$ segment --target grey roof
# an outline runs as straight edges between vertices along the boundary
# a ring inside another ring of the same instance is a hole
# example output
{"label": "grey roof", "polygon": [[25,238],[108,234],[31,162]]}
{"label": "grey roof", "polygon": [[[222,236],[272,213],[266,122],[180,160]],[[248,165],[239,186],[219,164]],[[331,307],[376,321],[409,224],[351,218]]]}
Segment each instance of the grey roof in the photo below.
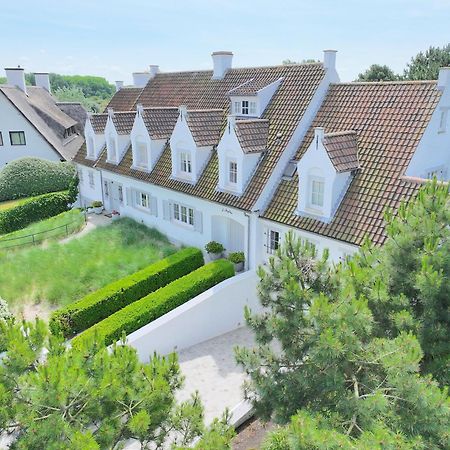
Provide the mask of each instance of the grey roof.
{"label": "grey roof", "polygon": [[78,126],[78,122],[60,109],[52,95],[42,88],[33,86],[27,86],[27,95],[17,87],[8,85],[0,85],[0,90],[5,97],[11,102],[54,149],[63,158],[70,161],[74,156],[81,146],[84,140],[83,136],[75,134],[66,139],[64,135],[67,129]]}
{"label": "grey roof", "polygon": [[84,125],[86,121],[87,116],[87,112],[81,104],[77,102],[57,102],[56,104],[61,110],[64,113],[76,121],[77,123],[75,127],[78,133],[84,135]]}

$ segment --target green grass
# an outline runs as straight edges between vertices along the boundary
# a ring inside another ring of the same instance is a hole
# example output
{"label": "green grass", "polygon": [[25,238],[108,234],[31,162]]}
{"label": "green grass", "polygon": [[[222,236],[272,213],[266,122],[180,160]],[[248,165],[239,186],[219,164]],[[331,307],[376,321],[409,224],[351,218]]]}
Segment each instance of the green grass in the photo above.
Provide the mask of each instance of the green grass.
{"label": "green grass", "polygon": [[1,202],[0,203],[0,211],[9,209],[16,206],[20,204],[24,199],[18,199],[16,200],[12,200]]}
{"label": "green grass", "polygon": [[16,251],[0,251],[0,296],[7,300],[14,311],[19,311],[23,306],[42,302],[50,307],[66,305],[111,282],[134,272],[176,251],[175,247],[158,231],[148,228],[129,219],[122,219],[108,226],[100,227],[81,237],[64,244],[50,242],[48,246],[32,247]]}
{"label": "green grass", "polygon": [[[10,233],[4,235],[0,235],[0,250],[8,248],[15,249],[20,248],[28,244],[33,244],[33,235],[35,243],[44,241],[64,238],[67,234],[71,234],[81,229],[84,224],[84,213],[77,209],[74,209],[60,214],[56,216],[34,223],[23,229]],[[67,231],[64,226],[67,224]]]}

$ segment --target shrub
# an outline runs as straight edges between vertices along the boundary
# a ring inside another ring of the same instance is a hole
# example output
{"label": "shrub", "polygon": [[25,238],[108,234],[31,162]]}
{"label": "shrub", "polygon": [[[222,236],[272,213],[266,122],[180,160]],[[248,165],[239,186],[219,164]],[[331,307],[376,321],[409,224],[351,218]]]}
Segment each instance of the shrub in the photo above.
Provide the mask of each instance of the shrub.
{"label": "shrub", "polygon": [[42,195],[23,200],[17,206],[1,211],[0,212],[0,234],[6,234],[24,228],[34,222],[54,216],[68,210],[69,198],[68,191],[61,191]]}
{"label": "shrub", "polygon": [[94,208],[102,207],[103,205],[103,203],[102,202],[97,200],[98,201],[93,201],[91,205]]}
{"label": "shrub", "polygon": [[52,162],[37,158],[21,158],[11,162],[0,171],[0,202],[3,201],[40,195],[46,193],[60,191],[68,189],[71,181],[76,173],[75,167],[71,164],[67,162]]}
{"label": "shrub", "polygon": [[245,257],[244,252],[231,252],[228,256],[228,260],[235,264],[237,264],[245,262]]}
{"label": "shrub", "polygon": [[123,333],[127,335],[160,317],[222,281],[234,275],[234,267],[229,261],[221,259],[210,263],[178,279],[117,312],[74,338],[73,346],[82,340],[96,338],[108,345],[120,339]]}
{"label": "shrub", "polygon": [[222,253],[225,249],[223,245],[222,244],[215,241],[209,241],[205,246],[205,251],[206,249],[207,253],[214,254],[218,254]]}
{"label": "shrub", "polygon": [[[5,321],[13,320],[13,316],[8,307],[8,305],[6,301],[0,297],[0,322]],[[2,333],[0,331],[0,352],[2,352],[6,350],[5,344]]]}
{"label": "shrub", "polygon": [[188,273],[204,264],[202,252],[195,248],[186,248],[135,273],[114,282],[86,296],[78,301],[56,311],[52,315],[50,319],[50,328],[53,334],[61,333],[66,337],[76,334],[88,328],[128,305]]}

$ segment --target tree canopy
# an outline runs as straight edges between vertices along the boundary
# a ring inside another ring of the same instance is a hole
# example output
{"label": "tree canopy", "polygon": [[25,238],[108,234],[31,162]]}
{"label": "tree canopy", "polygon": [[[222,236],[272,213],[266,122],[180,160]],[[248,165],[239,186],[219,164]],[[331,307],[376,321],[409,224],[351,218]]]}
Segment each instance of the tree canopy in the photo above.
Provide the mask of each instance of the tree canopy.
{"label": "tree canopy", "polygon": [[386,65],[373,64],[364,72],[359,74],[357,81],[368,81],[372,82],[377,81],[393,81],[398,80],[398,76]]}
{"label": "tree canopy", "polygon": [[450,43],[441,48],[430,46],[429,49],[424,52],[419,52],[416,56],[412,57],[404,72],[405,79],[412,80],[438,80],[439,68],[450,66]]}
{"label": "tree canopy", "polygon": [[49,335],[46,325],[41,321],[18,324],[0,321],[0,331],[4,337],[7,349],[0,366],[0,432],[8,431],[15,433],[14,449],[111,449],[120,448],[124,441],[131,438],[137,440],[143,448],[159,448],[170,443],[176,446],[186,447],[200,437],[201,449],[228,449],[232,433],[227,424],[227,417],[215,421],[207,430],[203,424],[203,409],[197,394],[182,403],[176,403],[175,394],[183,382],[175,354],[164,357],[153,355],[148,364],[139,363],[136,351],[127,345],[114,345],[111,350],[92,342],[79,348],[68,348],[60,338]]}
{"label": "tree canopy", "polygon": [[[254,332],[257,344],[253,349],[237,348],[237,360],[251,377],[246,386],[246,393],[262,419],[287,424],[296,415],[290,426],[275,436],[267,449],[321,448],[319,439],[334,440],[327,448],[345,448],[348,441],[352,444],[347,448],[386,448],[367,445],[367,442],[405,442],[403,448],[446,448],[449,443],[450,407],[448,394],[449,326],[448,319],[450,262],[450,241],[448,237],[449,189],[435,180],[421,190],[415,201],[401,207],[397,216],[386,213],[388,242],[383,248],[375,248],[367,242],[356,256],[336,266],[330,266],[326,250],[320,258],[314,246],[298,239],[290,232],[268,267],[259,271],[260,281],[258,293],[265,312],[256,315],[246,310],[246,321]],[[304,428],[299,423],[310,423],[311,433],[307,436]],[[296,445],[288,444],[289,439],[295,439]]]}

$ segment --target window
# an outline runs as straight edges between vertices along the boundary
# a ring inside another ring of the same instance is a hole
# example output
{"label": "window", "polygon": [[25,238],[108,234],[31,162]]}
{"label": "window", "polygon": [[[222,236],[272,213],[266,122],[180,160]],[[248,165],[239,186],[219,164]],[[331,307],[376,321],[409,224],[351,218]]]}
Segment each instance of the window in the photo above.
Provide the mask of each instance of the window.
{"label": "window", "polygon": [[247,101],[242,101],[242,115],[248,115],[249,113],[249,102]]}
{"label": "window", "polygon": [[8,134],[10,134],[10,139],[11,145],[26,145],[25,134],[23,131],[12,131]]}
{"label": "window", "polygon": [[0,146],[3,146],[3,139],[1,131],[0,134]]}
{"label": "window", "polygon": [[272,254],[274,254],[279,247],[280,241],[280,233],[277,231],[273,230],[269,230],[268,236],[267,249],[267,253]]}
{"label": "window", "polygon": [[236,114],[240,114],[241,112],[241,107],[240,102],[236,101],[235,103],[234,101],[234,113]]}
{"label": "window", "polygon": [[194,211],[193,209],[186,206],[175,203],[173,205],[173,215],[174,219],[183,223],[194,226]]}
{"label": "window", "polygon": [[314,206],[323,207],[324,201],[324,182],[319,180],[315,180],[313,179],[311,183],[311,205]]}
{"label": "window", "polygon": [[109,185],[108,181],[105,180],[103,183],[104,185],[104,193],[105,197],[109,197]]}
{"label": "window", "polygon": [[182,152],[180,155],[180,160],[181,164],[180,168],[181,172],[190,173],[192,172],[192,168],[190,154],[187,152]]}
{"label": "window", "polygon": [[237,182],[237,162],[233,161],[230,161],[229,166],[229,182],[233,184],[236,184]]}
{"label": "window", "polygon": [[95,186],[94,172],[93,171],[89,171],[89,176],[88,174],[89,180],[89,186],[92,188],[96,187]]}
{"label": "window", "polygon": [[439,132],[442,133],[446,131],[446,126],[448,110],[446,109],[441,111],[439,127]]}
{"label": "window", "polygon": [[148,194],[144,193],[140,193],[139,198],[139,205],[144,208],[149,208],[149,198]]}
{"label": "window", "polygon": [[138,140],[136,143],[136,148],[137,146],[136,153],[137,163],[135,164],[139,167],[147,168],[148,166],[148,153],[147,146],[146,142],[142,141],[143,140]]}
{"label": "window", "polygon": [[108,144],[109,155],[108,155],[110,160],[115,162],[117,161],[116,148],[116,142],[114,137],[112,135],[109,139],[109,146]]}
{"label": "window", "polygon": [[249,110],[250,114],[250,115],[254,115],[255,117],[256,113],[256,102],[250,102]]}
{"label": "window", "polygon": [[118,188],[118,195],[120,203],[123,204],[123,189],[122,185],[119,185]]}
{"label": "window", "polygon": [[91,158],[94,157],[94,140],[92,136],[91,135],[88,139],[87,150],[87,156]]}
{"label": "window", "polygon": [[[134,200],[134,205],[139,208],[150,209],[151,205],[150,200],[150,195],[144,192],[136,191],[134,191],[135,201]],[[118,187],[119,200],[122,204],[123,200],[123,195],[122,186]]]}

